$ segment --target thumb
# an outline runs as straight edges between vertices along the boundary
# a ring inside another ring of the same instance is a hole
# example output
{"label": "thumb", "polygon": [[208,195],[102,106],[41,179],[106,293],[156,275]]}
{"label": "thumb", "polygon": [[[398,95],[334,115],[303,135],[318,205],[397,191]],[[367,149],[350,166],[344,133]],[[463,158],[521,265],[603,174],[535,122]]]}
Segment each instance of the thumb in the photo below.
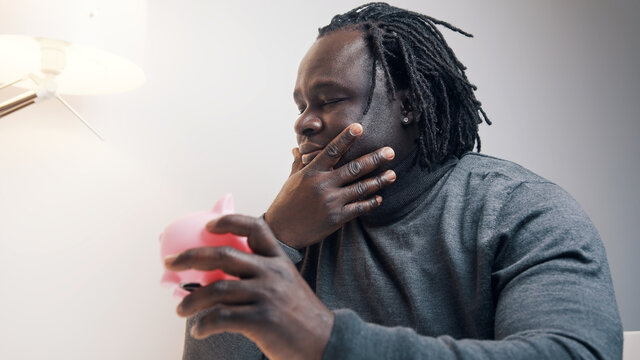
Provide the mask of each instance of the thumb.
{"label": "thumb", "polygon": [[302,163],[301,156],[301,152],[300,154],[299,148],[293,148],[292,151],[292,155],[294,156],[294,160],[292,164],[291,175],[301,170],[304,166]]}

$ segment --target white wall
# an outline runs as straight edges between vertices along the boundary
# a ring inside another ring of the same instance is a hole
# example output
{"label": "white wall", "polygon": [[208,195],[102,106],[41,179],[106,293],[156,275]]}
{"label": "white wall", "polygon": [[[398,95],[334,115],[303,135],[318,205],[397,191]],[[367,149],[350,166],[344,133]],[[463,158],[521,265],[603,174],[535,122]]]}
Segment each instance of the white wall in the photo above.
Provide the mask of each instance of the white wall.
{"label": "white wall", "polygon": [[[258,216],[265,210],[288,174],[296,108],[290,98],[298,62],[315,37],[317,28],[329,22],[331,16],[360,4],[354,1],[294,2],[153,1],[149,1],[145,68],[148,80],[144,87],[123,95],[68,99],[108,140],[101,143],[57,102],[42,103],[0,120],[0,292],[0,359],[142,359],[179,358],[184,324],[174,313],[175,300],[158,283],[161,271],[156,237],[169,221],[186,212],[208,208],[224,193],[233,192],[237,211]],[[479,87],[478,96],[495,125],[482,127],[483,152],[513,160],[560,184],[579,200],[600,230],[608,253],[625,330],[640,330],[640,312],[637,307],[640,246],[635,228],[640,220],[639,162],[640,108],[640,55],[639,26],[634,17],[640,12],[639,1],[446,1],[413,1],[393,3],[448,21],[476,35],[473,40],[444,31],[452,47],[467,66],[470,79]],[[19,92],[15,88],[0,92],[0,101]],[[5,0],[0,0],[0,24]]]}

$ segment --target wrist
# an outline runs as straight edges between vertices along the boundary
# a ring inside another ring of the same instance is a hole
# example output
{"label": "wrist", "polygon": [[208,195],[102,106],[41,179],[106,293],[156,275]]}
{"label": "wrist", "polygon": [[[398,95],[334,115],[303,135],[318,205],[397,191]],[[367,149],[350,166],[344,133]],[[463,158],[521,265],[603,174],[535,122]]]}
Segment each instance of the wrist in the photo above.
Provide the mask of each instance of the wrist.
{"label": "wrist", "polygon": [[278,241],[294,249],[299,251],[300,249],[292,240],[294,237],[287,236],[286,231],[281,231],[281,227],[274,221],[268,210],[262,216],[264,220],[267,224]]}

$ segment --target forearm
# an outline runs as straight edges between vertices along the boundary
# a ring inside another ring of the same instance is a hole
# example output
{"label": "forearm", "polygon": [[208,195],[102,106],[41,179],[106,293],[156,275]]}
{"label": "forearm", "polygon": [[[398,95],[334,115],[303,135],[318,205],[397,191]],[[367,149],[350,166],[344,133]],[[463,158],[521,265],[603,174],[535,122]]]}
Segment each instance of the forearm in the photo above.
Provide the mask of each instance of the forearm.
{"label": "forearm", "polygon": [[595,359],[600,357],[579,341],[560,331],[545,329],[514,334],[499,340],[454,339],[448,336],[431,337],[420,335],[410,328],[400,327],[385,327],[365,322],[350,310],[336,310],[333,330],[323,359],[474,359],[572,359],[576,358]]}

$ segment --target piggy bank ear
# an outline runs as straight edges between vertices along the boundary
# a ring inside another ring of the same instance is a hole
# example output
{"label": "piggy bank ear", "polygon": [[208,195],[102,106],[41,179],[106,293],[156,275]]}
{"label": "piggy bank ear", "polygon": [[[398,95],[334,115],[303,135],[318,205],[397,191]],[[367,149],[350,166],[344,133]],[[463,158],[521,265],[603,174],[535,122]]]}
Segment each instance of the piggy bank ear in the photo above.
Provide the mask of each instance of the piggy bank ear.
{"label": "piggy bank ear", "polygon": [[217,201],[218,202],[214,205],[213,212],[223,214],[223,215],[228,214],[232,214],[234,210],[233,209],[233,198],[232,194],[228,193]]}

